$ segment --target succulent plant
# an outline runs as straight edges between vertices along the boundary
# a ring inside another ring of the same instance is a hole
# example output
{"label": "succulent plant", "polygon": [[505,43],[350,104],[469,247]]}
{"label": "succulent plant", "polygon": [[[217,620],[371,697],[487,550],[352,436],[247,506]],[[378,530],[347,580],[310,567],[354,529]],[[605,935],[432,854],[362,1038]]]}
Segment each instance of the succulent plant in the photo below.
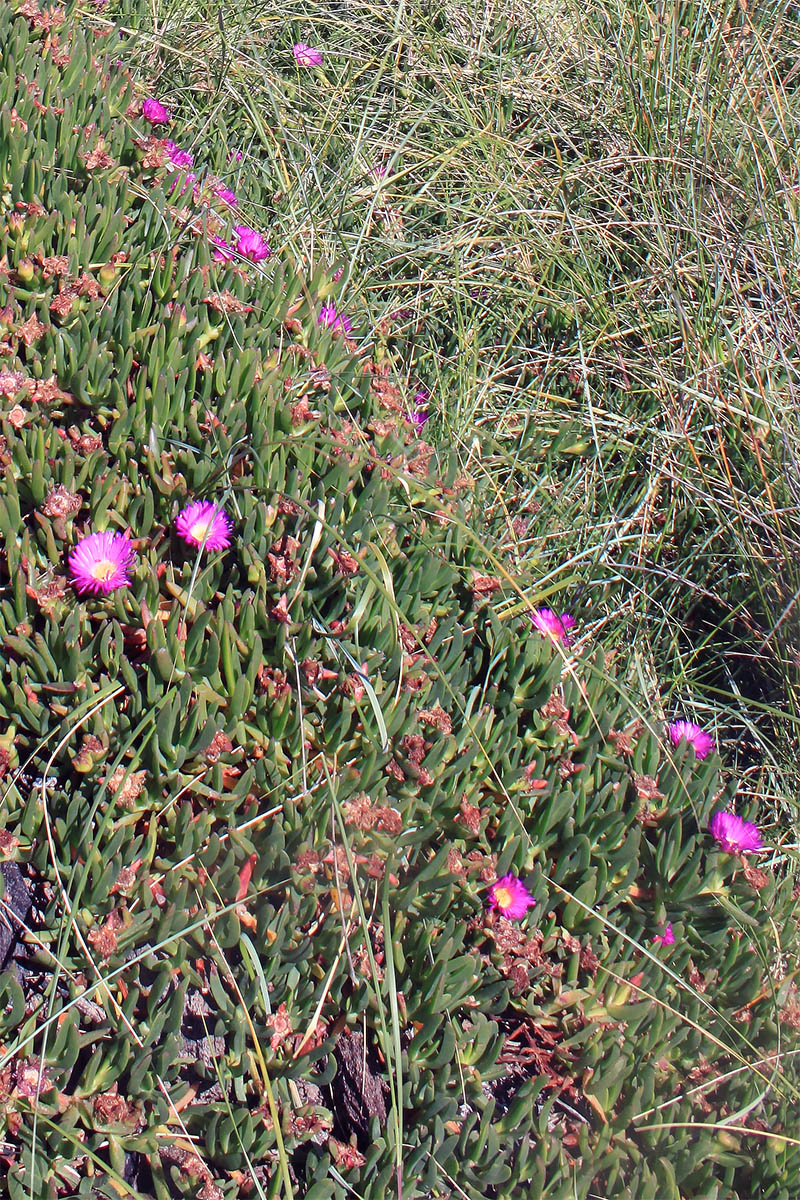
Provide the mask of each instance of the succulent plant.
{"label": "succulent plant", "polygon": [[[796,1145],[762,1136],[790,1130],[798,1071],[773,1055],[798,1024],[797,965],[779,939],[792,906],[792,883],[715,848],[707,824],[735,793],[715,752],[702,761],[627,707],[601,654],[534,628],[501,551],[480,534],[481,490],[404,415],[414,404],[343,322],[319,321],[324,305],[342,311],[330,270],[309,274],[283,256],[219,254],[235,219],[217,190],[228,150],[222,140],[191,180],[174,165],[176,127],[151,129],[111,37],[29,0],[0,12],[0,415],[0,632],[5,660],[0,680],[0,854],[11,933],[0,975],[0,1104],[7,1189],[13,1197],[88,1193],[172,1195],[423,1196],[783,1196],[800,1169]],[[489,908],[489,886],[512,875],[535,901],[518,921]]]}

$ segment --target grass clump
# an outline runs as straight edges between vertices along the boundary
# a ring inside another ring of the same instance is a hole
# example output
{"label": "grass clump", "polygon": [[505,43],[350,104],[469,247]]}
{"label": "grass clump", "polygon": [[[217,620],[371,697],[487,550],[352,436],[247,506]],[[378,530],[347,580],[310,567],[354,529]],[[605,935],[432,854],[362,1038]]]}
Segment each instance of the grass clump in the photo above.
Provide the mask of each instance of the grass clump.
{"label": "grass clump", "polygon": [[[800,1165],[790,1123],[798,1076],[786,1044],[799,1012],[789,934],[793,883],[774,854],[755,864],[709,834],[712,815],[734,804],[743,818],[758,812],[715,752],[701,758],[635,703],[624,675],[605,659],[584,616],[576,632],[544,609],[562,581],[534,551],[549,533],[550,514],[529,495],[525,554],[496,514],[498,477],[454,449],[428,442],[409,418],[418,379],[398,337],[365,335],[370,319],[331,248],[313,255],[269,224],[270,254],[253,234],[267,183],[239,218],[219,190],[235,181],[237,138],[189,143],[134,87],[115,43],[30,0],[1,14],[4,62],[2,272],[2,542],[3,880],[14,938],[4,962],[0,1080],[7,1186],[12,1197],[77,1194],[366,1196],[781,1195]],[[567,481],[574,429],[532,426],[506,480],[529,479],[533,463],[552,463]],[[509,875],[535,905],[516,916],[502,895]],[[685,1152],[674,1156],[675,1129],[686,1131]]]}

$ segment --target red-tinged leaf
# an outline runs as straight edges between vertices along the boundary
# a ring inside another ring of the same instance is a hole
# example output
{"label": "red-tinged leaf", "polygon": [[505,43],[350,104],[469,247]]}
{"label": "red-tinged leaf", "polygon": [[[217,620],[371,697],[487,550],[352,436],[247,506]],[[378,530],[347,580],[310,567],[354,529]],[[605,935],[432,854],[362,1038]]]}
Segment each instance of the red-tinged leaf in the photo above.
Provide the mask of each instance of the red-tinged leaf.
{"label": "red-tinged leaf", "polygon": [[257,854],[251,854],[239,873],[240,884],[235,898],[237,902],[243,900],[246,895],[252,875],[255,863],[257,859]]}

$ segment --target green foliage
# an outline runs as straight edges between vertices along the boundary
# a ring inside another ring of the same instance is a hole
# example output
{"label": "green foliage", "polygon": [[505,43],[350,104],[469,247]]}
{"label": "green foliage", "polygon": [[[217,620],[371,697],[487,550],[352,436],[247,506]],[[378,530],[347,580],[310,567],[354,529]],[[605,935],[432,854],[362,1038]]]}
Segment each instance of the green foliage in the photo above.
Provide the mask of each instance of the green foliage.
{"label": "green foliage", "polygon": [[[778,827],[796,829],[797,638],[792,616],[798,591],[796,370],[798,209],[794,155],[800,96],[792,81],[799,14],[777,0],[743,8],[736,0],[676,0],[654,8],[643,0],[549,0],[404,4],[396,11],[368,0],[236,0],[114,0],[103,10],[126,28],[125,63],[181,115],[189,148],[207,155],[209,124],[245,153],[230,177],[269,226],[271,243],[296,255],[336,258],[359,290],[353,308],[404,377],[432,391],[430,438],[454,445],[485,485],[486,520],[514,549],[514,573],[568,593],[606,650],[622,647],[628,667],[619,680],[646,709],[690,710],[721,741],[727,764],[746,771]],[[293,40],[309,41],[325,50],[321,68],[299,70],[289,51]]]}
{"label": "green foliage", "polygon": [[[207,188],[191,201],[137,112],[131,82],[107,41],[32,5],[0,13],[3,64],[0,126],[3,475],[0,479],[3,855],[22,867],[35,902],[19,951],[2,978],[0,1086],[9,1195],[122,1194],[133,1163],[137,1189],[151,1195],[289,1194],[317,1197],[466,1196],[777,1196],[800,1168],[796,1145],[757,1136],[790,1130],[798,1072],[781,1053],[797,1008],[796,962],[786,956],[793,883],[765,871],[762,880],[713,847],[706,825],[737,788],[716,760],[672,753],[623,701],[603,655],[584,650],[566,669],[562,650],[530,629],[508,555],[478,531],[485,498],[449,455],[418,441],[403,414],[410,402],[380,361],[317,322],[322,300],[339,296],[329,269],[306,273],[286,255],[258,267],[214,263],[207,235],[230,222]],[[77,597],[67,577],[66,559],[79,538],[94,530],[130,531],[140,557],[132,585],[105,598]],[[236,519],[232,548],[220,553],[187,549],[173,530],[177,511],[194,498],[222,502]],[[512,870],[524,878],[538,905],[521,924],[486,914],[486,884]],[[357,1100],[341,1101],[346,1057],[358,1059]],[[651,940],[669,920],[678,940],[667,950]],[[206,168],[224,171],[227,146],[218,144]],[[673,1154],[676,1124],[686,1136],[681,1155]]]}

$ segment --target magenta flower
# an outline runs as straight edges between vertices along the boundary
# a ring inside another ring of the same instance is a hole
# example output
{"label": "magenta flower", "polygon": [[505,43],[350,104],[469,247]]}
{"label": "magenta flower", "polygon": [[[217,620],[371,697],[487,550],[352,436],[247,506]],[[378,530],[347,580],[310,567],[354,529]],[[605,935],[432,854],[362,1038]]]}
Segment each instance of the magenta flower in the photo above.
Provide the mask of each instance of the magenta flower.
{"label": "magenta flower", "polygon": [[197,196],[197,189],[193,186],[197,178],[196,174],[192,172],[188,172],[184,176],[180,177],[176,175],[171,181],[173,188],[179,181],[181,185],[178,195],[182,196],[191,188],[195,197]]}
{"label": "magenta flower", "polygon": [[323,306],[318,317],[318,324],[333,330],[337,330],[341,329],[345,334],[349,334],[353,329],[352,323],[348,317],[344,314],[338,314],[334,302],[328,304]]}
{"label": "magenta flower", "polygon": [[223,185],[219,184],[213,188],[213,195],[230,207],[237,207],[238,203],[238,198],[232,191]]}
{"label": "magenta flower", "polygon": [[73,582],[78,592],[101,593],[105,595],[120,587],[129,585],[136,562],[136,556],[130,544],[127,534],[107,532],[96,532],[81,539],[69,557],[68,563]]}
{"label": "magenta flower", "polygon": [[533,906],[537,903],[528,890],[518,877],[510,873],[503,876],[490,886],[488,893],[488,906],[490,911],[496,909],[505,917],[512,919],[520,918],[524,916],[528,908]]}
{"label": "magenta flower", "polygon": [[206,501],[197,501],[189,504],[179,513],[175,523],[177,532],[187,543],[213,551],[229,548],[232,524],[224,509],[214,503]]}
{"label": "magenta flower", "polygon": [[424,427],[430,416],[427,407],[419,406],[410,413],[408,419],[412,423],[417,434],[421,434]]}
{"label": "magenta flower", "polygon": [[431,400],[431,392],[421,386],[414,393],[415,408],[411,409],[409,419],[416,433],[421,433],[423,429],[427,425],[428,419],[431,415],[428,411],[428,401]]}
{"label": "magenta flower", "polygon": [[233,227],[237,238],[236,249],[238,253],[254,262],[258,262],[270,256],[271,250],[266,241],[260,233],[245,225],[238,225]]}
{"label": "magenta flower", "polygon": [[232,247],[223,239],[216,235],[210,235],[210,240],[216,248],[213,252],[213,257],[216,262],[227,262],[233,260],[234,254]]}
{"label": "magenta flower", "polygon": [[304,43],[298,43],[293,46],[293,54],[298,65],[305,67],[317,66],[322,63],[322,54],[321,50],[311,47]]}
{"label": "magenta flower", "polygon": [[673,745],[677,747],[683,739],[694,747],[696,759],[703,760],[715,747],[715,742],[712,736],[695,723],[684,720],[680,720],[668,725],[668,733]]}
{"label": "magenta flower", "polygon": [[243,159],[243,153],[239,150],[235,151],[229,151],[227,155],[226,161],[229,162],[233,160],[240,163]]}
{"label": "magenta flower", "polygon": [[420,386],[413,397],[416,404],[415,408],[408,414],[407,419],[414,427],[417,434],[421,433],[430,416],[428,409],[429,392],[424,386]]}
{"label": "magenta flower", "polygon": [[143,101],[142,106],[142,114],[148,122],[154,125],[165,124],[171,120],[171,115],[164,105],[154,98],[150,97]]}
{"label": "magenta flower", "polygon": [[720,810],[713,814],[709,829],[722,851],[732,854],[756,853],[764,848],[759,830],[755,824],[745,820],[734,813]]}
{"label": "magenta flower", "polygon": [[671,923],[667,923],[664,930],[663,934],[658,934],[653,937],[652,941],[657,944],[665,946],[674,944],[676,940]]}
{"label": "magenta flower", "polygon": [[179,147],[174,141],[167,140],[165,147],[169,160],[170,164],[177,168],[189,167],[193,165],[193,155]]}
{"label": "magenta flower", "polygon": [[549,608],[540,608],[532,611],[529,615],[532,625],[544,636],[549,637],[555,641],[562,641],[566,647],[570,645],[570,639],[567,632],[576,625],[576,619],[566,612],[559,616]]}

